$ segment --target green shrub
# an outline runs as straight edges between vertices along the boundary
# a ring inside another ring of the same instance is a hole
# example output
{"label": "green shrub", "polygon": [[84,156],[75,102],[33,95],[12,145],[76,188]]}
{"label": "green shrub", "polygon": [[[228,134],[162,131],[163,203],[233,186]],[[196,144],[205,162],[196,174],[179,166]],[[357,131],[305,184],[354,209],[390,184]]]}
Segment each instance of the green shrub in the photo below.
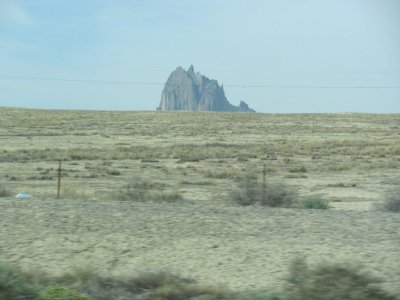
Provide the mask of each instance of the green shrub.
{"label": "green shrub", "polygon": [[32,278],[22,272],[18,269],[13,267],[4,265],[0,265],[0,300],[17,300],[22,299],[39,300],[41,299],[40,295],[43,288]]}
{"label": "green shrub", "polygon": [[279,295],[266,292],[263,292],[249,293],[248,292],[244,294],[239,294],[234,296],[232,300],[282,300],[284,299],[282,295]]}
{"label": "green shrub", "polygon": [[239,183],[237,189],[231,193],[232,200],[241,205],[246,206],[255,204],[259,204],[263,206],[278,207],[291,207],[295,202],[297,198],[296,192],[286,185],[281,183],[261,183],[255,180],[244,177]]}
{"label": "green shrub", "polygon": [[301,201],[300,205],[302,208],[311,209],[328,209],[329,207],[329,201],[323,199],[311,197],[306,197]]}
{"label": "green shrub", "polygon": [[63,286],[59,285],[52,285],[48,287],[47,288],[43,297],[43,300],[90,300],[90,298],[81,295]]}
{"label": "green shrub", "polygon": [[384,209],[388,211],[395,212],[400,212],[400,187],[398,186],[388,192],[387,192],[383,206]]}
{"label": "green shrub", "polygon": [[194,280],[183,278],[167,272],[151,273],[144,273],[134,277],[126,278],[108,278],[99,276],[93,272],[83,271],[70,274],[59,279],[60,283],[77,288],[82,292],[88,295],[94,300],[134,299],[149,300],[179,300],[200,299],[209,300],[230,299],[226,290],[221,288],[204,286],[197,284]]}
{"label": "green shrub", "polygon": [[348,300],[394,300],[397,298],[390,295],[375,285],[380,281],[362,271],[360,267],[328,264],[323,264],[319,265],[314,268],[310,268],[303,259],[297,259],[292,263],[288,280],[287,300],[335,300],[339,299]]}

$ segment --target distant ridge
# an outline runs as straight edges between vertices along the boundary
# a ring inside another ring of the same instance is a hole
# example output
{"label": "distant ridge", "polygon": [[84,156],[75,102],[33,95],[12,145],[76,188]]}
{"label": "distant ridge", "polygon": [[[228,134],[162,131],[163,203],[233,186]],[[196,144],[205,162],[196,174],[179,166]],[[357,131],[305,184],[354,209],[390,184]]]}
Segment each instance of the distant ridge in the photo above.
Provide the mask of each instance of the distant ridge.
{"label": "distant ridge", "polygon": [[245,103],[246,102],[241,101],[238,107],[229,103],[225,95],[223,85],[220,87],[217,81],[200,74],[199,72],[195,73],[193,65],[191,65],[186,72],[180,65],[175,71],[170,74],[162,92],[160,105],[156,110],[171,111],[169,110],[198,111],[243,112],[256,112]]}

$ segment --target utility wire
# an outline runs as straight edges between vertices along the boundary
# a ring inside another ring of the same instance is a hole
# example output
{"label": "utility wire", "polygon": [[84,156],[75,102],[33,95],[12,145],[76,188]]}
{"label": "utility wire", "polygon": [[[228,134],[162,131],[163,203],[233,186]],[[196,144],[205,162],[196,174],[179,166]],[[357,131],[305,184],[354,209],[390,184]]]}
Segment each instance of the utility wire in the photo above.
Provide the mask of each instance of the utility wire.
{"label": "utility wire", "polygon": [[91,80],[75,79],[55,78],[33,77],[12,76],[0,75],[0,78],[8,79],[25,80],[30,80],[47,81],[51,81],[72,82],[77,82],[92,83],[113,84],[126,84],[145,85],[161,85],[161,83],[153,82],[142,82],[122,81],[118,81],[96,80]]}
{"label": "utility wire", "polygon": [[223,85],[229,87],[250,88],[281,88],[300,89],[400,89],[400,86],[321,86],[301,85]]}
{"label": "utility wire", "polygon": [[[60,78],[31,77],[19,76],[14,76],[0,75],[0,78],[4,79],[15,80],[27,80],[48,81],[71,82],[94,83],[106,84],[129,85],[156,85],[160,86],[167,85],[174,85],[172,84],[164,84],[160,82],[151,82],[129,81],[119,81],[97,80],[72,79]],[[246,85],[224,84],[225,87],[240,88],[278,88],[301,89],[400,89],[400,86],[329,86],[325,85],[321,86],[315,85]]]}

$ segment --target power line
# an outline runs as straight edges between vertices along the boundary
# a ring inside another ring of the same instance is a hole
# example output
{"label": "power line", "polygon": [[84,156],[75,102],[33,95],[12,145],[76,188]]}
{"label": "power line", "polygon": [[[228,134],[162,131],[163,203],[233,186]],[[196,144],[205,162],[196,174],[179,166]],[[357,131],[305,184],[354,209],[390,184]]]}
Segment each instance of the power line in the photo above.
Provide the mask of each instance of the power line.
{"label": "power line", "polygon": [[[97,80],[74,79],[60,78],[32,77],[0,75],[0,78],[14,80],[26,80],[49,81],[70,82],[93,83],[107,84],[128,85],[155,85],[162,86],[166,84],[159,82],[151,82],[129,81],[119,81]],[[303,85],[246,85],[224,84],[225,87],[240,88],[277,88],[300,89],[400,89],[400,86],[333,86]]]}
{"label": "power line", "polygon": [[300,89],[400,89],[400,86],[327,86],[295,85],[223,85],[228,87],[249,88],[281,88]]}
{"label": "power line", "polygon": [[91,83],[112,84],[126,84],[145,85],[162,85],[161,83],[155,82],[144,82],[122,81],[118,81],[96,80],[92,80],[76,79],[54,78],[34,77],[14,76],[0,75],[0,78],[8,79],[25,80],[30,80],[47,81],[51,81],[72,82],[78,82]]}

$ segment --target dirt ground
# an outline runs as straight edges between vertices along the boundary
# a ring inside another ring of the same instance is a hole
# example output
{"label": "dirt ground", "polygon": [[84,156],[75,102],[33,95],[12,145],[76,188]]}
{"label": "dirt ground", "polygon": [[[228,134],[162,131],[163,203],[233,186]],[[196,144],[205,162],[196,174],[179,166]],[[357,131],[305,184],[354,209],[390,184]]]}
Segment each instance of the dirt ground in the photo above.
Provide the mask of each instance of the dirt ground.
{"label": "dirt ground", "polygon": [[207,284],[221,284],[236,291],[267,289],[277,291],[282,287],[290,261],[297,257],[306,257],[310,264],[322,262],[361,264],[368,271],[384,280],[383,287],[394,293],[400,294],[400,214],[364,210],[345,210],[339,209],[325,210],[286,209],[259,207],[231,207],[210,203],[135,203],[120,201],[83,201],[68,199],[59,200],[31,199],[27,200],[1,199],[0,204],[0,260],[18,264],[27,269],[40,269],[55,275],[77,268],[93,268],[106,275],[128,275],[143,271],[167,270],[196,279]]}

